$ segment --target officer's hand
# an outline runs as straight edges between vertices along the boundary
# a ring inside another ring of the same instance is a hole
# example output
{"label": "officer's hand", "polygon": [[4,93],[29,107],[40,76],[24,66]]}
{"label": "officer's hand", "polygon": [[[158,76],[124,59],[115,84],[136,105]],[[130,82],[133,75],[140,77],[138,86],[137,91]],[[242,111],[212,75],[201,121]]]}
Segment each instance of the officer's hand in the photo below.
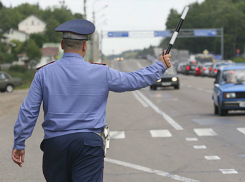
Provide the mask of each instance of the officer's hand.
{"label": "officer's hand", "polygon": [[12,153],[12,157],[13,161],[21,167],[22,167],[22,163],[24,162],[25,154],[25,150],[21,150],[13,149]]}
{"label": "officer's hand", "polygon": [[165,65],[166,69],[170,68],[171,67],[171,63],[170,59],[171,55],[169,54],[166,55],[166,50],[164,50],[164,56],[163,54],[157,59],[159,60]]}

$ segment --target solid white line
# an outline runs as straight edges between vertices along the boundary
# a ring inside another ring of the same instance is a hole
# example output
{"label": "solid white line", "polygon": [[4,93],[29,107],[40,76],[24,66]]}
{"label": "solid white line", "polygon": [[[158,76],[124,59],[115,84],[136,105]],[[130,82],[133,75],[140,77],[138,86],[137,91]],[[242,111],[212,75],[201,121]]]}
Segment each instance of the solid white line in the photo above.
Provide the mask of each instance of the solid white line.
{"label": "solid white line", "polygon": [[201,88],[196,88],[196,90],[203,91],[203,89]]}
{"label": "solid white line", "polygon": [[199,136],[214,136],[218,134],[214,132],[213,129],[209,128],[204,128],[200,129],[194,129],[194,132]]}
{"label": "solid white line", "polygon": [[214,92],[207,90],[206,91],[207,93],[211,93],[212,94]]}
{"label": "solid white line", "polygon": [[111,68],[115,69],[114,68],[114,65],[115,61],[111,61]]}
{"label": "solid white line", "polygon": [[145,167],[133,164],[121,161],[107,158],[104,158],[105,161],[108,162],[119,165],[127,167],[138,170],[154,174],[169,178],[179,181],[186,182],[199,182],[199,181],[192,179],[176,175],[166,172],[152,169],[150,168]]}
{"label": "solid white line", "polygon": [[125,132],[123,131],[110,131],[110,138],[113,139],[124,139],[125,137]]}
{"label": "solid white line", "polygon": [[134,96],[143,106],[144,107],[149,107],[147,103],[142,100],[135,92],[134,90],[133,92],[132,92]]}
{"label": "solid white line", "polygon": [[138,67],[140,67],[140,69],[144,68],[144,66],[142,66],[138,61],[137,63]]}
{"label": "solid white line", "polygon": [[143,100],[156,112],[161,115],[162,115],[163,118],[177,130],[183,130],[183,128],[175,121],[169,116],[165,113],[162,111],[155,105],[145,96],[139,91],[137,90],[138,91],[134,91],[138,93],[138,95],[140,95]]}
{"label": "solid white line", "polygon": [[150,130],[151,135],[153,138],[158,137],[172,137],[172,134],[168,131],[170,130]]}

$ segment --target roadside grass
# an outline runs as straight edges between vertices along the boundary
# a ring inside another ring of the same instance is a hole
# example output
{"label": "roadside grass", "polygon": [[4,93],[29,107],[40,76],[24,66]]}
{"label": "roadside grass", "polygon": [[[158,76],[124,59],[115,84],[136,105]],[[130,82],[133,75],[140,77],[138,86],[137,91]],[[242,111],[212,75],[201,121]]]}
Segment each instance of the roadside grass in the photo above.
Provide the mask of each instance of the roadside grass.
{"label": "roadside grass", "polygon": [[9,71],[5,71],[8,73],[13,77],[17,77],[21,78],[22,82],[22,85],[21,85],[17,87],[15,87],[15,90],[25,89],[29,89],[33,79],[36,72],[35,70],[27,70],[23,72],[13,71],[7,70]]}

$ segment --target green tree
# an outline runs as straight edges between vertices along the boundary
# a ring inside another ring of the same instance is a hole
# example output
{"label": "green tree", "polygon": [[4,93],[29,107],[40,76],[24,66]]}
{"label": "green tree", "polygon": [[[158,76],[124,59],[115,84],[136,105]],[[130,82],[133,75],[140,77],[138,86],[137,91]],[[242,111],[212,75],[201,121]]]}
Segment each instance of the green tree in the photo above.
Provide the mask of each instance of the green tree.
{"label": "green tree", "polygon": [[40,59],[42,55],[40,50],[38,46],[37,47],[36,43],[31,39],[27,41],[26,51],[27,57],[28,55],[29,60],[34,60],[39,61],[39,59]]}
{"label": "green tree", "polygon": [[24,43],[17,40],[12,40],[11,42],[16,45],[12,48],[12,53],[11,53],[15,61],[16,59],[17,61],[18,57],[17,55],[21,53],[21,48],[23,44]]}
{"label": "green tree", "polygon": [[46,30],[45,34],[44,34],[47,38],[49,42],[53,42],[57,43],[61,41],[62,39],[62,33],[59,33],[55,32],[55,28],[61,24],[56,20],[54,19],[49,19],[47,23]]}
{"label": "green tree", "polygon": [[0,2],[0,11],[3,7],[3,5],[1,1]]}
{"label": "green tree", "polygon": [[[243,50],[245,45],[245,36],[243,32],[245,28],[245,4],[244,0],[205,0],[202,4],[195,3],[191,4],[190,9],[183,25],[181,29],[188,28],[224,28],[224,53],[225,59],[230,59],[235,56],[236,50],[237,49]],[[192,53],[201,53],[204,49],[208,49],[211,53],[216,54],[221,54],[220,47],[221,42],[219,37],[217,38],[195,38],[181,39],[177,39],[174,46],[176,48],[189,50]],[[166,25],[167,29],[174,29],[178,22],[181,15],[175,10],[171,10],[167,20]],[[165,47],[168,45],[169,39],[164,39],[160,45]]]}
{"label": "green tree", "polygon": [[40,33],[34,33],[30,35],[30,39],[34,40],[34,41],[40,49],[41,48],[42,48],[43,43],[48,42],[48,40],[47,36],[44,35]]}

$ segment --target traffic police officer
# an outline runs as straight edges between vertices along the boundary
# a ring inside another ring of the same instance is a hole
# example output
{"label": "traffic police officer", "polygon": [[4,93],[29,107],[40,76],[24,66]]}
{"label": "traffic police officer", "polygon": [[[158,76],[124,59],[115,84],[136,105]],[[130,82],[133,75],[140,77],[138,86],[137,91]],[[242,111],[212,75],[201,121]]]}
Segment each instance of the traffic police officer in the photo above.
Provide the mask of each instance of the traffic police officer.
{"label": "traffic police officer", "polygon": [[43,171],[46,181],[51,182],[85,182],[90,181],[94,182],[103,181],[104,155],[104,151],[102,138],[95,133],[101,133],[105,125],[106,116],[105,112],[109,91],[120,92],[131,91],[146,87],[155,83],[162,75],[168,67],[171,67],[170,59],[170,55],[161,55],[158,61],[151,65],[141,70],[129,73],[122,72],[112,69],[107,66],[98,65],[87,62],[83,59],[86,52],[86,43],[89,34],[92,34],[95,30],[95,25],[86,20],[81,19],[77,19],[63,23],[55,29],[58,32],[63,32],[63,38],[61,45],[64,52],[62,59],[48,65],[42,67],[35,75],[28,94],[20,108],[17,120],[14,129],[14,144],[12,154],[12,160],[21,167],[24,161],[25,153],[25,140],[30,137],[34,128],[39,113],[41,102],[43,102],[44,118],[42,125],[44,132],[44,139],[41,144],[41,150],[44,152],[43,157]]}

